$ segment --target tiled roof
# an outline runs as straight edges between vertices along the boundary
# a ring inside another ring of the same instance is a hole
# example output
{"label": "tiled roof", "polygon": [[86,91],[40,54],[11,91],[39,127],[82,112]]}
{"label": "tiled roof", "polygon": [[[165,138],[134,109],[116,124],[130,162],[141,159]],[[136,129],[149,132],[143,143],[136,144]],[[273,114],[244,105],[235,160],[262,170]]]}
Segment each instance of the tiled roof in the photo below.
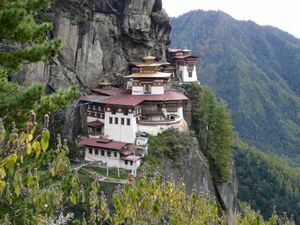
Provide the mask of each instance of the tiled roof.
{"label": "tiled roof", "polygon": [[124,92],[125,90],[126,92],[126,90],[118,88],[115,88],[113,87],[109,89],[104,89],[100,88],[92,89],[91,91],[96,94],[100,94],[101,96],[101,94],[109,96],[113,96]]}
{"label": "tiled roof", "polygon": [[129,156],[121,157],[122,160],[133,161],[133,162],[137,161],[141,159],[141,156],[127,155]]}
{"label": "tiled roof", "polygon": [[151,66],[170,65],[170,63],[166,61],[154,61],[154,62],[150,64],[144,63],[146,62],[142,62],[138,61],[140,62],[130,62],[130,64],[138,67],[143,66],[149,66],[149,65]]}
{"label": "tiled roof", "polygon": [[120,153],[125,157],[129,155],[133,154],[133,150],[129,150],[131,149],[123,151]]}
{"label": "tiled roof", "polygon": [[127,143],[114,141],[106,139],[92,138],[84,138],[84,139],[80,141],[79,145],[84,146],[99,148],[109,149],[114,150],[120,151],[125,147]]}
{"label": "tiled roof", "polygon": [[190,55],[186,55],[184,56],[174,56],[174,59],[185,59],[194,58],[192,59],[200,58],[198,56]]}
{"label": "tiled roof", "polygon": [[99,95],[94,94],[87,96],[83,96],[78,100],[83,101],[90,102],[103,103],[105,99],[109,98],[109,96],[101,96]]}
{"label": "tiled roof", "polygon": [[130,75],[126,76],[126,78],[168,78],[173,74],[169,73],[160,72],[156,72],[154,73],[134,73]]}
{"label": "tiled roof", "polygon": [[101,121],[96,120],[96,121],[89,122],[88,121],[87,126],[95,128],[98,128],[104,125]]}
{"label": "tiled roof", "polygon": [[161,94],[141,95],[132,95],[125,92],[120,92],[120,93],[113,96],[103,96],[95,95],[85,96],[80,98],[81,101],[93,102],[112,105],[131,106],[136,106],[143,102],[144,101],[169,101],[188,100],[188,98],[182,93],[180,93],[172,91],[166,91],[165,94]]}
{"label": "tiled roof", "polygon": [[169,47],[168,52],[178,52],[183,50],[181,49],[176,49],[170,48]]}
{"label": "tiled roof", "polygon": [[166,93],[164,94],[159,94],[153,95],[155,94],[149,95],[124,95],[114,96],[110,98],[105,100],[106,105],[107,104],[116,105],[120,105],[135,106],[145,101],[167,101],[184,100],[188,100],[188,99],[184,94],[176,92],[170,91],[166,91]]}

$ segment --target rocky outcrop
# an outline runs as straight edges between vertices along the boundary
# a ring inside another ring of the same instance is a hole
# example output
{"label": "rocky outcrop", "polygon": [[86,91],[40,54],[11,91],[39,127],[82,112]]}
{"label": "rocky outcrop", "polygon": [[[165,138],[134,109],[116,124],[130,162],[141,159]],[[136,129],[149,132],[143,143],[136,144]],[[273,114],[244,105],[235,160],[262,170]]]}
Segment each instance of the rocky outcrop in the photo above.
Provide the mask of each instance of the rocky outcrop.
{"label": "rocky outcrop", "polygon": [[57,57],[46,64],[40,63],[25,66],[23,70],[19,73],[16,79],[23,84],[30,84],[34,82],[39,82],[46,83],[51,90],[55,90],[61,87],[67,87],[71,85],[79,86],[82,89],[87,89],[96,85],[99,79],[104,77],[110,79],[116,85],[123,85],[122,76],[126,74],[128,61],[139,60],[149,52],[158,57],[164,59],[165,57],[165,51],[169,43],[169,36],[170,30],[169,17],[162,8],[162,4],[161,0],[146,0],[142,1],[128,0],[58,0],[48,13],[52,18],[54,23],[54,29],[51,37],[60,37],[63,41],[63,47],[59,52]]}
{"label": "rocky outcrop", "polygon": [[162,172],[167,178],[184,184],[185,190],[189,195],[193,191],[208,195],[214,198],[215,196],[215,192],[212,178],[210,173],[208,164],[205,158],[202,153],[199,149],[197,139],[191,136],[191,139],[187,151],[183,152],[176,156],[176,162],[168,157],[162,157],[161,164],[160,162]]}
{"label": "rocky outcrop", "polygon": [[238,183],[234,161],[232,161],[231,171],[231,175],[230,180],[226,182],[221,184],[216,184],[215,186],[217,194],[217,196],[222,207],[227,213],[228,224],[231,225],[235,224],[237,219],[237,215],[239,214],[239,203],[237,198],[238,190]]}

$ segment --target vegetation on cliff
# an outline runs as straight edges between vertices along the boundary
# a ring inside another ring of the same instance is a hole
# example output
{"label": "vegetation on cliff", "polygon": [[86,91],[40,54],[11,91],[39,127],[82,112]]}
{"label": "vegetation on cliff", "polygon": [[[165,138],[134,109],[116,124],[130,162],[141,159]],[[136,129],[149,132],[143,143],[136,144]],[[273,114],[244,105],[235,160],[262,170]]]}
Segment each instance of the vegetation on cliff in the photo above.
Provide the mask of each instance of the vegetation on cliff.
{"label": "vegetation on cliff", "polygon": [[231,117],[224,102],[218,102],[212,90],[205,86],[200,85],[197,81],[186,87],[186,93],[190,98],[192,105],[192,119],[191,128],[194,130],[199,143],[200,149],[204,154],[208,160],[210,165],[210,169],[216,182],[224,182],[228,180],[230,173],[230,169],[232,157],[231,148],[233,131]]}

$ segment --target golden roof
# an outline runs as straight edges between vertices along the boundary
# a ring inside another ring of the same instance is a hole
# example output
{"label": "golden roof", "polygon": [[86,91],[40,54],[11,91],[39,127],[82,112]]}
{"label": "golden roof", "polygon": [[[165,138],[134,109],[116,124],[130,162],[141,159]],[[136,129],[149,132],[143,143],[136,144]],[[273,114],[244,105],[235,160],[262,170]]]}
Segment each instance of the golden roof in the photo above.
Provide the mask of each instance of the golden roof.
{"label": "golden roof", "polygon": [[172,73],[154,72],[156,73],[134,73],[130,75],[126,76],[126,78],[167,78],[171,77]]}

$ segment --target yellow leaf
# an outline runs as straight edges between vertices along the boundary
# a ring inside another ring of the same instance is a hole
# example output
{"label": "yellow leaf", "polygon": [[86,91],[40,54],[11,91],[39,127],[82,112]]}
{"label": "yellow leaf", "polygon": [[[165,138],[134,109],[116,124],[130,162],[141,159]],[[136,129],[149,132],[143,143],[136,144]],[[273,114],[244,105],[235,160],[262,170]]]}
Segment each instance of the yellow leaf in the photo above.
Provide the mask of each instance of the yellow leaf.
{"label": "yellow leaf", "polygon": [[20,185],[15,185],[14,188],[15,190],[14,191],[17,197],[21,194],[21,189]]}
{"label": "yellow leaf", "polygon": [[26,143],[30,143],[32,141],[33,137],[33,135],[32,134],[28,134],[26,138]]}
{"label": "yellow leaf", "polygon": [[36,153],[36,158],[38,158],[41,152],[41,147],[40,142],[36,141],[32,144],[33,151],[34,150]]}
{"label": "yellow leaf", "polygon": [[6,171],[5,171],[4,167],[0,167],[0,179],[4,179],[6,175]]}
{"label": "yellow leaf", "polygon": [[20,135],[19,142],[20,140],[20,144],[23,144],[26,138],[26,136],[25,132],[22,132]]}
{"label": "yellow leaf", "polygon": [[50,134],[49,130],[45,129],[44,131],[43,129],[41,141],[41,146],[43,151],[46,151],[49,145],[50,135]]}
{"label": "yellow leaf", "polygon": [[19,157],[15,154],[12,154],[8,156],[7,159],[7,164],[6,164],[10,172],[12,172],[13,169],[15,164],[16,164],[16,162],[18,158]]}
{"label": "yellow leaf", "polygon": [[7,200],[10,205],[12,204],[13,200],[11,196],[9,196],[11,195],[7,196]]}
{"label": "yellow leaf", "polygon": [[0,181],[0,193],[1,195],[4,190],[6,186],[6,182],[1,180]]}
{"label": "yellow leaf", "polygon": [[32,151],[32,147],[30,143],[28,143],[26,149],[28,155],[30,155]]}
{"label": "yellow leaf", "polygon": [[75,205],[77,201],[77,200],[76,196],[73,192],[70,197],[70,199],[73,205],[74,204]]}

